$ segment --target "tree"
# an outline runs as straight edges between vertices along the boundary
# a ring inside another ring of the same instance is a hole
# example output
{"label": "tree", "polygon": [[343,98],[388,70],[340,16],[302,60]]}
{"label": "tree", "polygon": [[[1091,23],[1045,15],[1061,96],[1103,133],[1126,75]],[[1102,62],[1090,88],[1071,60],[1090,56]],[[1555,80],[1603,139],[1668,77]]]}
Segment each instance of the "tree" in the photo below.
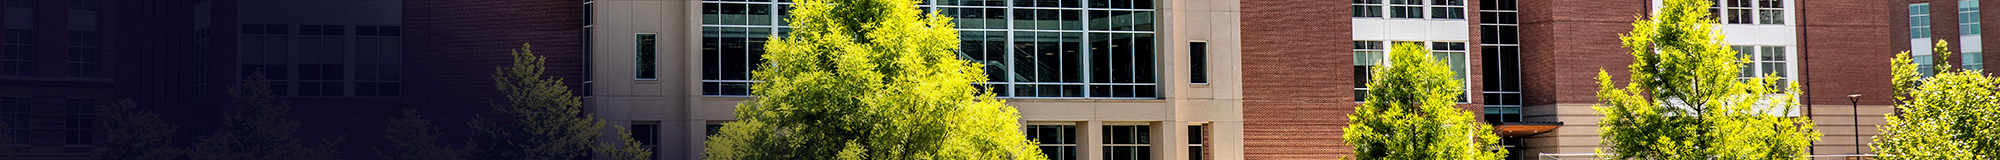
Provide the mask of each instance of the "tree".
{"label": "tree", "polygon": [[632,133],[624,127],[614,127],[617,132],[616,138],[622,143],[602,143],[592,147],[593,150],[614,160],[647,160],[651,158],[653,153],[650,149],[642,147],[643,143],[632,138]]}
{"label": "tree", "polygon": [[[1901,114],[1887,116],[1888,125],[1881,127],[1882,135],[1875,137],[1876,143],[1871,145],[1881,155],[1874,158],[1890,160],[1967,160],[2000,158],[2000,130],[1992,129],[2000,126],[2000,104],[2000,91],[1994,90],[2000,87],[2000,78],[1983,75],[1977,70],[1954,70],[1948,65],[1938,65],[1934,66],[1939,73],[1929,78],[1922,78],[1907,51],[1899,54],[1892,60],[1893,84],[1898,92],[1895,98],[1901,103],[1895,105]],[[1941,40],[1934,47],[1934,52],[1941,57],[1950,57],[1947,43]]]}
{"label": "tree", "polygon": [[1616,87],[1608,74],[1601,70],[1597,79],[1601,90],[1596,94],[1602,103],[1592,107],[1605,116],[1598,126],[1607,149],[1599,152],[1616,152],[1608,158],[1623,159],[1805,159],[1807,148],[1820,137],[1808,117],[1789,117],[1796,109],[1797,85],[1778,85],[1773,74],[1747,80],[1738,79],[1744,59],[1731,50],[1713,26],[1716,21],[1709,18],[1707,7],[1712,3],[1704,0],[1668,0],[1652,19],[1641,19],[1633,23],[1634,30],[1621,36],[1625,48],[1631,49],[1635,62],[1628,67],[1631,73],[1629,83],[1622,89]]}
{"label": "tree", "polygon": [[320,146],[307,146],[293,135],[300,123],[286,118],[290,108],[288,103],[278,101],[272,94],[269,81],[263,72],[259,71],[249,76],[249,80],[243,81],[241,85],[230,90],[234,107],[224,114],[223,128],[216,133],[196,143],[190,157],[194,159],[219,160],[264,160],[287,159],[307,160],[320,159],[331,159],[334,154],[338,152],[333,146],[338,144],[341,140],[337,139]]}
{"label": "tree", "polygon": [[158,115],[148,111],[138,109],[136,104],[128,98],[112,104],[103,105],[98,108],[109,121],[98,122],[106,128],[108,140],[103,143],[108,151],[91,157],[92,159],[103,160],[157,160],[178,159],[181,155],[180,150],[171,145],[173,141],[172,136],[178,127],[164,122]]}
{"label": "tree", "polygon": [[493,76],[496,89],[508,97],[505,101],[491,102],[494,113],[511,122],[494,121],[477,115],[470,124],[474,129],[483,156],[492,159],[568,159],[583,155],[584,149],[588,149],[604,123],[591,115],[581,114],[580,98],[573,96],[561,79],[543,77],[545,58],[532,53],[528,44],[523,44],[522,48],[512,52],[513,62],[511,66],[498,68]]}
{"label": "tree", "polygon": [[947,16],[918,11],[915,0],[797,0],[789,25],[796,27],[789,37],[780,37],[765,46],[770,53],[764,54],[765,63],[751,75],[754,80],[763,81],[752,86],[756,98],[739,104],[734,113],[738,121],[725,123],[719,134],[712,137],[705,149],[708,159],[1046,159],[1032,141],[1028,141],[1020,129],[1018,110],[979,88],[987,79],[981,65],[962,60],[954,51],[958,46],[958,35]]}
{"label": "tree", "polygon": [[1498,139],[1490,126],[1474,120],[1474,114],[1454,107],[1460,96],[1464,93],[1462,82],[1444,61],[1435,58],[1421,43],[1398,43],[1392,47],[1388,67],[1378,68],[1367,85],[1370,89],[1364,103],[1355,109],[1355,113],[1347,116],[1351,122],[1342,138],[1353,147],[1357,159],[1504,159],[1505,150],[1497,150]]}
{"label": "tree", "polygon": [[469,151],[470,146],[463,148],[452,148],[448,146],[441,146],[436,144],[436,139],[444,135],[430,126],[430,121],[424,119],[418,115],[416,110],[405,110],[402,118],[391,119],[386,131],[386,138],[390,140],[393,153],[376,150],[376,154],[383,159],[392,160],[461,160],[466,159],[465,152]]}

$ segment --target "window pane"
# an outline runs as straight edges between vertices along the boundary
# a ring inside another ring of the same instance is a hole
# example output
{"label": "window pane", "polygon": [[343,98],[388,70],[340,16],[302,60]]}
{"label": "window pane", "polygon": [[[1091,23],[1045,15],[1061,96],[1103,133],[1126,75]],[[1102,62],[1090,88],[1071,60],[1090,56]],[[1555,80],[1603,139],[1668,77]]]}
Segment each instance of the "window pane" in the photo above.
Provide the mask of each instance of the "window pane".
{"label": "window pane", "polygon": [[641,79],[653,79],[657,78],[656,73],[654,70],[655,44],[655,34],[638,34],[636,37],[636,45],[635,62],[636,78]]}
{"label": "window pane", "polygon": [[1784,18],[1783,10],[1770,10],[1760,10],[1759,24],[1784,24]]}
{"label": "window pane", "polygon": [[1190,59],[1189,62],[1190,66],[1189,70],[1191,79],[1190,83],[1208,83],[1207,74],[1207,56],[1206,58],[1207,49],[1206,42],[1191,42],[1189,45],[1189,55]]}

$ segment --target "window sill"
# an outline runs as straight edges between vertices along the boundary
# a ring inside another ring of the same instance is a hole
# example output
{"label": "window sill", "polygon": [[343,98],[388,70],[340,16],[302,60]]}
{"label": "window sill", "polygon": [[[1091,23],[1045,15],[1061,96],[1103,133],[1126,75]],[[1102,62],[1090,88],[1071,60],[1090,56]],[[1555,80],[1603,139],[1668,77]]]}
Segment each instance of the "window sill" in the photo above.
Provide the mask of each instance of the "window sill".
{"label": "window sill", "polygon": [[1212,84],[1208,83],[1192,83],[1188,85],[1191,88],[1210,88]]}

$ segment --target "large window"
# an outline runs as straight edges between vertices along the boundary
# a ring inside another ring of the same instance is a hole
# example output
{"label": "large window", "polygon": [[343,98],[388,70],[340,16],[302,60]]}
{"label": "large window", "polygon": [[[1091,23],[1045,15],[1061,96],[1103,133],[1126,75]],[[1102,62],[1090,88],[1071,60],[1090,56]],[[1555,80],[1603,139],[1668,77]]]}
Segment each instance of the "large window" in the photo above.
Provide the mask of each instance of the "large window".
{"label": "large window", "polygon": [[69,37],[67,47],[68,52],[67,67],[68,76],[73,77],[90,78],[97,77],[97,73],[99,57],[97,39],[97,34],[93,32],[72,31],[68,33]]}
{"label": "large window", "polygon": [[[1153,98],[1158,96],[1155,39],[1155,4],[1150,0],[1028,0],[1006,1],[968,0],[937,0],[918,6],[953,18],[961,32],[960,56],[974,63],[986,64],[990,90],[1003,97],[1127,98]],[[792,29],[784,24],[790,1],[704,1],[703,30],[703,95],[749,95],[750,73],[762,63],[763,43],[771,36],[783,36]]]}
{"label": "large window", "polygon": [[1929,4],[1910,4],[1908,8],[1909,12],[1909,16],[1910,34],[1912,39],[1923,38],[1931,38],[1930,27]]}
{"label": "large window", "polygon": [[1788,74],[1789,68],[1788,61],[1789,63],[1788,53],[1785,46],[1731,46],[1738,54],[1739,58],[1744,58],[1748,60],[1743,64],[1740,77],[1745,79],[1761,77],[1768,75],[1773,76],[1778,79],[1777,84],[1773,84],[1773,87],[1786,87],[1787,83],[1790,78]]}
{"label": "large window", "polygon": [[1712,15],[1717,17],[1719,22],[1730,24],[1784,24],[1785,19],[1784,4],[1784,0],[1720,0],[1713,5],[1710,11]]}
{"label": "large window", "polygon": [[7,138],[12,138],[12,143],[19,144],[27,144],[30,139],[31,125],[31,107],[30,98],[24,97],[0,97],[0,120],[4,121],[6,129],[8,133]]}
{"label": "large window", "polygon": [[636,34],[635,41],[636,50],[634,59],[635,61],[636,79],[643,80],[652,80],[657,78],[655,58],[657,49],[656,42],[656,34],[648,33]]}
{"label": "large window", "polygon": [[288,95],[290,83],[286,81],[289,76],[291,57],[290,49],[292,40],[290,36],[290,26],[279,24],[244,24],[241,29],[242,35],[238,57],[240,68],[239,72],[241,78],[246,80],[255,73],[260,72],[271,82],[270,87],[272,95],[281,96]]}
{"label": "large window", "polygon": [[[1383,65],[1391,65],[1387,54],[1386,47],[1397,43],[1411,42],[1409,41],[1399,41],[1393,42],[1358,40],[1355,43],[1354,73],[1355,101],[1365,101],[1368,89],[1367,83],[1371,80],[1374,69]],[[1427,49],[1431,50],[1433,57],[1445,63],[1456,74],[1454,78],[1460,79],[1463,86],[1469,86],[1470,82],[1465,79],[1469,74],[1468,70],[1467,47],[1465,42],[1414,42],[1421,44],[1426,44]],[[1459,102],[1466,102],[1469,98],[1464,94],[1459,97]],[[1470,89],[1465,87],[1461,89]]]}
{"label": "large window", "polygon": [[[280,96],[353,96],[386,97],[400,96],[401,60],[402,45],[400,26],[298,25],[294,31],[293,25],[277,24],[243,24],[238,58],[239,78],[247,80],[251,74],[262,71],[271,82],[272,94]],[[206,54],[204,36],[197,36],[197,54]],[[207,30],[198,30],[195,34],[207,34]]]}
{"label": "large window", "polygon": [[4,42],[0,42],[0,76],[33,76],[34,50],[35,36],[31,30],[19,29],[6,29],[0,37],[4,37]]}
{"label": "large window", "polygon": [[1151,127],[1148,125],[1102,125],[1102,140],[1103,160],[1147,160],[1151,159]]}
{"label": "large window", "polygon": [[400,27],[388,26],[356,26],[354,60],[354,96],[400,96],[401,54],[403,50],[400,35]]}
{"label": "large window", "polygon": [[763,62],[761,56],[765,51],[763,47],[768,38],[774,36],[781,36],[790,30],[784,19],[792,3],[787,0],[775,2],[768,0],[743,1],[739,0],[704,0],[703,4],[702,35],[702,82],[704,95],[730,95],[737,96],[750,94],[750,72],[756,70],[757,66]]}
{"label": "large window", "polygon": [[193,41],[190,54],[194,58],[191,58],[190,69],[191,74],[188,77],[187,82],[191,83],[191,89],[186,93],[190,100],[202,100],[207,98],[211,92],[209,85],[212,80],[210,76],[212,70],[209,65],[211,61],[210,52],[211,38],[212,36],[210,28],[201,28],[192,32]]}
{"label": "large window", "polygon": [[1038,145],[1044,155],[1051,160],[1078,160],[1077,145],[1076,125],[1056,124],[1050,125],[1028,125],[1026,133],[1029,139],[1038,142]]}
{"label": "large window", "polygon": [[1484,0],[1481,4],[1481,13],[1482,41],[1481,45],[1482,55],[1482,91],[1485,116],[1487,122],[1521,122],[1522,95],[1519,56],[1521,52],[1518,27],[1516,4],[1514,0]]}
{"label": "large window", "polygon": [[1352,16],[1358,18],[1379,18],[1386,14],[1390,18],[1423,19],[1427,17],[1431,19],[1465,19],[1465,7],[1464,0],[1352,0]]}
{"label": "large window", "polygon": [[94,99],[84,98],[69,98],[67,104],[65,118],[65,144],[74,145],[94,145],[94,133],[96,122],[94,117],[96,104]]}
{"label": "large window", "polygon": [[334,25],[300,25],[298,56],[297,63],[298,71],[297,96],[344,96],[346,76],[348,49],[346,26]]}

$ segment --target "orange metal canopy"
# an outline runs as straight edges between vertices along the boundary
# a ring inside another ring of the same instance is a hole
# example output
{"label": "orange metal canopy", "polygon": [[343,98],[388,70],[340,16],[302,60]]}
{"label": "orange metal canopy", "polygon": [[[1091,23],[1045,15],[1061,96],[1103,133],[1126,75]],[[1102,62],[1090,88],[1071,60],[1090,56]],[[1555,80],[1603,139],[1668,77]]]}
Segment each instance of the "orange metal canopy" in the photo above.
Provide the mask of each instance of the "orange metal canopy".
{"label": "orange metal canopy", "polygon": [[1561,122],[1503,122],[1494,126],[1496,134],[1508,138],[1529,136],[1549,132],[1559,128],[1564,124]]}

